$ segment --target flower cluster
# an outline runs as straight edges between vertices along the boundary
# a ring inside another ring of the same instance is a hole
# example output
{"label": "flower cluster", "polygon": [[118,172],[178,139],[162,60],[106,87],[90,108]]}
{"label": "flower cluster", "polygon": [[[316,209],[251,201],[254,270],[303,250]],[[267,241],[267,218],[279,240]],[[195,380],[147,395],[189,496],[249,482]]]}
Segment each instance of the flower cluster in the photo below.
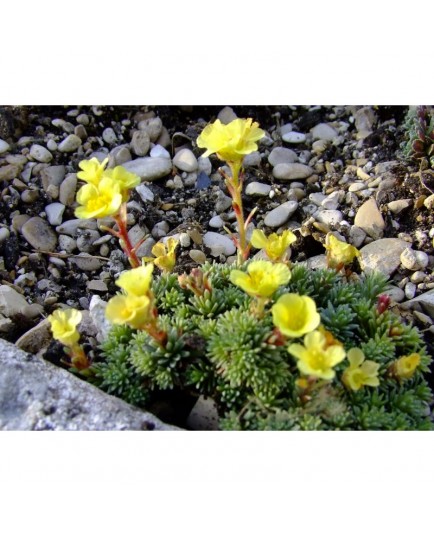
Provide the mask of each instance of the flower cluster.
{"label": "flower cluster", "polygon": [[290,245],[296,241],[296,237],[290,230],[286,230],[280,235],[273,233],[267,237],[262,230],[255,229],[252,234],[250,241],[253,246],[257,249],[263,249],[265,252],[269,260],[273,262],[286,262],[288,255],[288,249]]}
{"label": "flower cluster", "polygon": [[141,243],[137,244],[133,249],[127,231],[127,221],[126,204],[128,200],[129,190],[140,184],[140,177],[127,171],[123,166],[117,166],[112,169],[105,169],[108,162],[107,158],[100,163],[96,158],[79,162],[81,171],[77,173],[77,177],[87,183],[77,191],[76,199],[79,204],[75,211],[76,216],[83,219],[92,218],[100,218],[112,216],[118,225],[118,232],[108,228],[104,228],[118,238],[132,266],[136,267],[141,264],[135,252]]}
{"label": "flower cluster", "polygon": [[232,199],[232,206],[237,220],[239,237],[231,236],[238,250],[238,264],[248,259],[250,247],[246,235],[247,227],[254,213],[254,209],[244,221],[242,198],[243,173],[240,173],[244,157],[258,149],[257,142],[264,136],[265,132],[259,128],[259,124],[250,119],[236,119],[225,125],[218,119],[212,124],[208,124],[196,140],[198,147],[207,149],[202,156],[206,157],[214,153],[222,160],[226,161],[231,170],[231,176],[221,173],[225,178],[225,182]]}

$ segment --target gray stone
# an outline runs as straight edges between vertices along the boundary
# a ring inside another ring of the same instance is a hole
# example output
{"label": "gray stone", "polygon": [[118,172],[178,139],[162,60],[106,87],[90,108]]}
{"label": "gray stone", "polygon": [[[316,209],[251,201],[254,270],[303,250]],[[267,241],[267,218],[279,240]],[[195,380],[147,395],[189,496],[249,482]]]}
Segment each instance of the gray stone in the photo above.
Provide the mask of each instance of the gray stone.
{"label": "gray stone", "polygon": [[6,227],[0,227],[0,245],[6,240],[9,238],[10,234],[10,232],[8,228]]}
{"label": "gray stone", "polygon": [[74,134],[70,134],[59,144],[58,145],[58,150],[61,152],[68,153],[76,151],[81,145],[82,141],[79,137]]}
{"label": "gray stone", "polygon": [[151,142],[155,143],[156,142],[165,147],[170,143],[170,136],[167,144],[162,139],[160,142],[159,138],[163,136],[165,130],[167,135],[167,130],[163,127],[162,120],[158,117],[154,117],[152,118],[146,119],[139,122],[138,127],[141,130],[145,130],[148,134]]}
{"label": "gray stone", "polygon": [[39,162],[46,163],[50,162],[51,161],[53,157],[51,153],[44,147],[38,144],[35,144],[31,146],[30,151],[30,156],[35,160]]}
{"label": "gray stone", "polygon": [[59,186],[65,178],[65,166],[60,165],[58,166],[50,166],[45,168],[41,171],[41,175],[42,186],[46,192],[50,185]]}
{"label": "gray stone", "polygon": [[418,284],[424,281],[426,276],[426,274],[422,271],[416,271],[411,275],[410,279],[413,283]]}
{"label": "gray stone", "polygon": [[77,229],[88,229],[97,230],[97,223],[95,219],[80,219],[76,219],[68,220],[64,222],[56,228],[56,232],[62,234],[68,235],[74,237],[77,233]]}
{"label": "gray stone", "polygon": [[337,210],[321,210],[314,214],[315,219],[319,222],[329,226],[331,225],[335,225],[343,220],[343,215],[341,211]]}
{"label": "gray stone", "polygon": [[88,135],[86,130],[84,126],[82,125],[77,125],[74,129],[74,134],[79,137],[83,141],[87,139]]}
{"label": "gray stone", "polygon": [[136,155],[140,157],[144,156],[148,153],[150,145],[150,140],[149,135],[146,130],[138,130],[133,133],[133,136],[130,144],[132,152]]}
{"label": "gray stone", "polygon": [[431,319],[434,319],[434,288],[405,303],[408,308],[413,308],[416,304],[420,304],[425,312],[425,313],[429,315]]}
{"label": "gray stone", "polygon": [[172,170],[172,164],[170,159],[158,157],[142,157],[125,163],[123,166],[126,170],[136,174],[142,179],[148,181],[152,181],[167,176]]}
{"label": "gray stone", "polygon": [[0,155],[4,154],[10,150],[10,146],[7,142],[2,139],[0,139]]}
{"label": "gray stone", "polygon": [[86,286],[89,291],[96,292],[108,292],[108,288],[106,283],[99,279],[95,279],[97,280],[92,280],[88,282]]}
{"label": "gray stone", "polygon": [[375,239],[381,238],[385,227],[385,223],[380,211],[379,210],[375,199],[371,198],[364,203],[358,209],[353,223],[362,229],[370,236]]}
{"label": "gray stone", "polygon": [[270,153],[268,157],[268,162],[274,167],[279,164],[285,164],[283,163],[289,164],[297,162],[298,158],[296,152],[288,148],[282,147],[275,147]]}
{"label": "gray stone", "polygon": [[76,119],[76,122],[79,124],[86,126],[90,123],[88,115],[83,113],[84,114],[79,114]]}
{"label": "gray stone", "polygon": [[105,393],[67,371],[31,354],[27,354],[15,346],[0,339],[0,430],[62,430],[66,431],[107,430],[177,430],[176,427],[166,425],[154,416]]}
{"label": "gray stone", "polygon": [[413,250],[408,246],[402,253],[400,257],[401,262],[404,267],[408,269],[413,271],[422,270],[427,267],[429,262],[429,258],[427,254],[423,251]]}
{"label": "gray stone", "polygon": [[22,312],[24,308],[28,305],[24,297],[13,288],[7,285],[0,285],[0,314],[1,314],[7,317],[13,317]]}
{"label": "gray stone", "polygon": [[114,132],[113,128],[109,127],[103,130],[102,135],[103,140],[109,145],[114,143],[117,141],[117,137],[115,132]]}
{"label": "gray stone", "polygon": [[59,247],[60,251],[64,251],[67,253],[71,253],[77,248],[77,244],[75,239],[67,235],[61,234],[59,236]]}
{"label": "gray stone", "polygon": [[264,219],[264,224],[270,227],[275,228],[280,226],[287,222],[290,217],[294,214],[298,207],[298,202],[293,200],[284,203],[267,213]]}
{"label": "gray stone", "polygon": [[197,431],[214,431],[219,430],[219,417],[216,403],[213,399],[205,397],[201,395],[198,399],[190,413],[186,422],[188,428]]}
{"label": "gray stone", "polygon": [[16,341],[15,345],[23,351],[35,354],[46,349],[52,340],[52,334],[50,326],[50,322],[46,319],[44,319],[35,326],[26,332]]}
{"label": "gray stone", "polygon": [[198,159],[198,169],[197,171],[199,175],[202,171],[203,172],[207,175],[211,175],[212,169],[212,165],[210,159],[207,157],[203,158],[205,157],[200,156]]}
{"label": "gray stone", "polygon": [[49,225],[46,220],[36,216],[29,219],[22,227],[21,231],[23,236],[32,247],[38,250],[53,251],[56,247],[58,239],[56,234]]}
{"label": "gray stone", "polygon": [[384,162],[381,162],[375,165],[374,171],[375,175],[381,175],[385,173],[390,171],[400,163],[397,161],[388,161]]}
{"label": "gray stone", "polygon": [[399,303],[403,301],[405,297],[405,295],[404,291],[400,288],[396,286],[391,286],[385,290],[384,294],[388,295],[394,302]]}
{"label": "gray stone", "polygon": [[99,342],[104,342],[107,338],[113,326],[110,321],[106,318],[105,311],[107,306],[107,302],[103,300],[97,295],[93,295],[90,301],[89,307],[89,311],[90,317],[95,327],[97,332],[96,337]]}
{"label": "gray stone", "polygon": [[92,252],[95,248],[94,244],[99,238],[100,240],[100,235],[98,231],[94,230],[83,230],[77,233],[79,234],[76,242],[78,247],[79,251],[88,253]]}
{"label": "gray stone", "polygon": [[217,119],[219,119],[221,123],[225,125],[228,124],[234,120],[237,119],[237,116],[231,107],[227,106],[225,106],[219,113],[217,117]]}
{"label": "gray stone", "polygon": [[205,246],[211,249],[211,255],[216,257],[222,254],[226,256],[234,254],[236,250],[236,248],[232,240],[228,236],[222,235],[218,233],[212,232],[206,232],[203,237],[203,242]]}
{"label": "gray stone", "polygon": [[72,206],[75,201],[75,195],[77,187],[77,177],[75,173],[69,173],[60,185],[59,190],[59,201],[66,206]]}
{"label": "gray stone", "polygon": [[215,215],[217,216],[212,217],[209,222],[209,226],[213,228],[221,228],[224,226],[224,222],[222,219],[219,215]]}
{"label": "gray stone", "polygon": [[416,291],[416,286],[414,283],[410,282],[406,283],[404,291],[405,292],[405,296],[407,299],[411,299],[414,298]]}
{"label": "gray stone", "polygon": [[48,222],[52,225],[59,225],[62,223],[62,219],[66,206],[61,203],[56,202],[45,206],[45,211],[47,216]]}
{"label": "gray stone", "polygon": [[271,190],[271,185],[258,182],[255,181],[248,184],[245,190],[245,194],[247,195],[256,196],[268,196]]}
{"label": "gray stone", "polygon": [[71,258],[71,262],[77,266],[80,270],[87,271],[95,271],[101,268],[102,262],[100,259],[86,253],[81,253]]}
{"label": "gray stone", "polygon": [[305,179],[311,176],[314,171],[311,167],[304,164],[296,163],[283,163],[281,164],[277,164],[273,169],[273,176],[277,179],[284,180],[288,180]]}
{"label": "gray stone", "polygon": [[395,238],[385,238],[377,240],[366,245],[360,250],[361,257],[359,258],[359,262],[363,271],[367,273],[377,270],[388,276],[394,273],[401,264],[400,257],[403,250],[408,247],[408,242]]}
{"label": "gray stone", "polygon": [[282,140],[288,143],[291,143],[296,144],[305,142],[306,138],[305,134],[294,131],[292,131],[286,133],[282,135]]}
{"label": "gray stone", "polygon": [[162,146],[157,144],[152,148],[150,152],[150,156],[154,158],[157,157],[166,158],[170,159],[170,153]]}
{"label": "gray stone", "polygon": [[314,140],[319,140],[332,141],[338,136],[338,132],[331,126],[326,123],[320,123],[311,129],[311,133]]}
{"label": "gray stone", "polygon": [[255,151],[245,156],[243,160],[243,164],[244,168],[253,167],[258,167],[261,163],[261,156],[259,152]]}
{"label": "gray stone", "polygon": [[225,211],[232,206],[232,198],[228,196],[227,196],[220,190],[219,189],[216,196],[215,209],[218,215],[219,214]]}
{"label": "gray stone", "polygon": [[178,151],[175,155],[173,159],[173,165],[182,171],[188,172],[192,172],[198,170],[198,163],[196,158],[193,152],[189,148],[185,148]]}
{"label": "gray stone", "polygon": [[351,242],[354,247],[359,248],[363,243],[366,237],[366,234],[364,230],[359,227],[352,225],[350,229],[350,231],[349,235],[351,239]]}
{"label": "gray stone", "polygon": [[154,195],[152,191],[146,186],[143,184],[138,185],[135,189],[140,196],[143,202],[153,202],[154,200]]}
{"label": "gray stone", "polygon": [[355,182],[351,184],[350,185],[348,189],[349,192],[357,192],[359,191],[364,190],[367,188],[367,184],[363,182],[364,183],[359,182]]}
{"label": "gray stone", "polygon": [[319,192],[314,192],[309,195],[309,200],[319,207],[323,204],[322,203],[326,198],[326,197],[323,193]]}

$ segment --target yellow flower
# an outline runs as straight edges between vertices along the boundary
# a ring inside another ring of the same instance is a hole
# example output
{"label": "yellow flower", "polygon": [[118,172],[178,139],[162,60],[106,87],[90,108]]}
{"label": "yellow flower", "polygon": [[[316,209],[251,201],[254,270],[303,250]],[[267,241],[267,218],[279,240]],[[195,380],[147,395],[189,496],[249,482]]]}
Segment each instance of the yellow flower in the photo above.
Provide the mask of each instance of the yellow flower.
{"label": "yellow flower", "polygon": [[101,218],[107,216],[111,216],[117,213],[122,203],[122,196],[119,184],[107,177],[103,177],[97,186],[93,184],[87,184],[80,188],[77,194],[77,200],[80,205],[75,211],[76,217],[85,219],[88,218]]}
{"label": "yellow flower", "polygon": [[398,378],[405,379],[411,378],[416,370],[420,363],[420,355],[417,353],[413,353],[407,356],[404,356],[395,361],[393,365],[395,374]]}
{"label": "yellow flower", "polygon": [[252,234],[251,239],[251,244],[258,249],[264,249],[269,259],[275,262],[284,260],[288,248],[292,243],[296,241],[296,237],[290,230],[286,230],[280,235],[273,233],[267,237],[262,230],[255,229]]}
{"label": "yellow flower", "polygon": [[294,356],[297,360],[297,366],[301,373],[307,375],[327,380],[331,380],[336,376],[333,367],[345,359],[345,350],[341,344],[327,346],[325,337],[320,331],[316,330],[304,336],[304,345],[294,343],[288,346],[288,352]]}
{"label": "yellow flower", "polygon": [[281,263],[274,264],[268,261],[259,260],[250,262],[247,268],[247,273],[236,269],[232,270],[230,274],[230,279],[232,283],[242,288],[248,294],[255,297],[269,297],[282,285],[288,283],[291,276],[289,268],[285,264]]}
{"label": "yellow flower", "polygon": [[349,367],[344,372],[342,376],[342,380],[345,386],[351,390],[356,391],[363,387],[364,385],[374,387],[380,386],[379,385],[378,373],[380,365],[370,360],[366,360],[362,350],[357,348],[353,348],[348,351],[347,356],[350,363]]}
{"label": "yellow flower", "polygon": [[58,310],[48,316],[48,321],[50,322],[53,338],[68,346],[73,345],[78,342],[80,336],[76,328],[82,319],[82,312],[72,308],[70,309]]}
{"label": "yellow flower", "polygon": [[352,262],[354,258],[360,256],[360,252],[353,246],[337,239],[332,233],[327,234],[325,247],[327,251],[327,263],[330,268],[334,268],[341,267],[348,264]]}
{"label": "yellow flower", "polygon": [[165,244],[161,242],[154,245],[152,249],[152,254],[157,258],[148,257],[144,257],[143,260],[148,262],[152,262],[156,265],[163,271],[168,273],[172,271],[176,263],[176,259],[175,250],[179,242],[173,238],[169,238]]}
{"label": "yellow flower", "polygon": [[104,176],[109,178],[113,180],[119,184],[121,192],[123,197],[123,201],[127,201],[128,195],[128,190],[134,188],[140,184],[141,180],[139,176],[126,170],[123,166],[117,166],[113,169],[105,170]]}
{"label": "yellow flower", "polygon": [[93,185],[97,186],[102,178],[104,171],[104,169],[108,162],[108,158],[104,159],[101,163],[95,157],[89,160],[84,160],[79,163],[79,167],[83,170],[77,173],[77,177],[82,180]]}
{"label": "yellow flower", "polygon": [[147,264],[127,271],[121,274],[117,280],[116,285],[123,289],[126,294],[140,297],[145,295],[148,293],[152,280],[153,264]]}
{"label": "yellow flower", "polygon": [[135,329],[142,329],[146,323],[150,322],[150,304],[151,302],[148,296],[137,296],[132,294],[124,295],[120,294],[110,299],[108,303],[105,312],[107,319],[114,324],[126,324]]}
{"label": "yellow flower", "polygon": [[256,142],[264,136],[264,131],[258,128],[259,124],[254,122],[250,119],[236,119],[226,125],[222,124],[218,119],[212,124],[207,125],[197,139],[197,146],[208,150],[201,156],[206,157],[214,153],[222,160],[230,162],[241,162],[245,155],[249,154],[257,150],[257,146]]}
{"label": "yellow flower", "polygon": [[[295,338],[306,334],[316,329],[320,322],[320,316],[317,311],[315,301],[311,298],[307,296],[301,296],[297,294],[288,293],[282,295],[272,307],[273,323],[284,335]],[[325,336],[323,335],[325,341]]]}

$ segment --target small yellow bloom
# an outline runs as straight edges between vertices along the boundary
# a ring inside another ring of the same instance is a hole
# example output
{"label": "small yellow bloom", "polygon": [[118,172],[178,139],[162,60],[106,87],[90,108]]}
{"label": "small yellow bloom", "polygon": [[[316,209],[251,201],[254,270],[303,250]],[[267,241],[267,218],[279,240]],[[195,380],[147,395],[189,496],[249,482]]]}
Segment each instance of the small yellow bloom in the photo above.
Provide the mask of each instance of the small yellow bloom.
{"label": "small yellow bloom", "polygon": [[411,378],[416,370],[420,363],[420,355],[417,353],[413,353],[409,355],[401,357],[393,364],[394,368],[395,375],[399,378],[403,379],[407,379]]}
{"label": "small yellow bloom", "polygon": [[304,336],[304,345],[294,343],[288,346],[288,352],[294,356],[297,360],[297,366],[301,373],[307,375],[327,380],[331,380],[336,376],[333,367],[345,359],[345,351],[341,344],[328,346],[327,347],[325,338],[323,334],[316,330]]}
{"label": "small yellow bloom", "polygon": [[97,186],[93,184],[85,184],[77,193],[76,199],[80,205],[75,211],[76,217],[85,219],[88,218],[102,218],[106,216],[112,216],[118,212],[123,200],[119,184],[109,178],[103,177]]}
{"label": "small yellow bloom", "polygon": [[378,387],[380,382],[379,383],[378,373],[380,365],[370,360],[366,360],[362,350],[357,348],[353,348],[348,351],[347,356],[350,363],[349,367],[344,372],[342,376],[342,380],[345,386],[351,390],[356,391],[365,386]]}
{"label": "small yellow bloom", "polygon": [[151,251],[155,258],[149,257],[144,257],[143,260],[147,262],[152,262],[159,268],[164,272],[170,273],[173,269],[176,263],[176,259],[175,250],[179,242],[175,239],[171,237],[167,241],[166,243],[160,242],[154,245]]}
{"label": "small yellow bloom", "polygon": [[353,246],[337,239],[333,234],[329,233],[326,238],[326,242],[325,247],[327,251],[327,262],[329,267],[332,268],[342,267],[343,266],[351,263],[355,257],[360,256],[360,252]]}
{"label": "small yellow bloom", "polygon": [[268,257],[271,261],[276,262],[285,260],[285,256],[288,248],[292,243],[296,241],[296,237],[290,230],[286,230],[280,235],[273,233],[267,237],[262,230],[255,229],[252,234],[251,239],[251,244],[258,249],[264,249]]}
{"label": "small yellow bloom", "polygon": [[197,143],[198,147],[208,149],[202,156],[207,157],[215,152],[219,158],[228,162],[241,162],[245,155],[249,154],[257,150],[257,146],[256,142],[264,136],[264,131],[258,128],[259,124],[250,119],[236,119],[226,125],[222,124],[218,119],[212,124],[208,124],[197,139]]}
{"label": "small yellow bloom", "polygon": [[104,171],[105,167],[108,162],[108,158],[104,159],[101,163],[95,157],[89,160],[84,160],[79,163],[79,167],[83,170],[77,173],[77,177],[82,180],[93,185],[97,186],[102,178]]}
{"label": "small yellow bloom", "polygon": [[153,264],[147,264],[127,271],[121,274],[117,280],[116,285],[123,289],[126,294],[140,297],[147,294],[151,285],[152,280]]}
{"label": "small yellow bloom", "polygon": [[72,309],[57,310],[52,314],[48,316],[48,321],[50,322],[53,338],[59,341],[66,346],[71,346],[78,342],[80,336],[76,328],[82,319],[82,313],[76,309],[70,308]]}
{"label": "small yellow bloom", "polygon": [[[289,293],[282,295],[272,307],[273,323],[284,335],[295,338],[306,334],[316,329],[320,322],[320,316],[317,311],[315,301],[308,296],[301,296],[297,294]],[[326,338],[322,334],[325,342]]]}
{"label": "small yellow bloom", "polygon": [[117,166],[113,169],[105,170],[104,176],[109,178],[113,180],[119,184],[121,192],[123,197],[123,201],[127,201],[128,197],[128,191],[133,188],[134,188],[140,184],[141,180],[139,176],[126,170],[123,166]]}
{"label": "small yellow bloom", "polygon": [[278,263],[274,264],[268,261],[259,260],[250,262],[247,268],[247,273],[236,269],[232,270],[230,274],[230,279],[232,283],[242,288],[248,294],[255,297],[269,297],[281,286],[289,282],[291,276],[289,268],[284,263]]}
{"label": "small yellow bloom", "polygon": [[120,294],[110,299],[108,303],[105,312],[107,319],[114,324],[125,324],[135,329],[142,329],[146,323],[150,322],[150,304],[151,302],[148,296],[138,296],[130,294],[126,295]]}

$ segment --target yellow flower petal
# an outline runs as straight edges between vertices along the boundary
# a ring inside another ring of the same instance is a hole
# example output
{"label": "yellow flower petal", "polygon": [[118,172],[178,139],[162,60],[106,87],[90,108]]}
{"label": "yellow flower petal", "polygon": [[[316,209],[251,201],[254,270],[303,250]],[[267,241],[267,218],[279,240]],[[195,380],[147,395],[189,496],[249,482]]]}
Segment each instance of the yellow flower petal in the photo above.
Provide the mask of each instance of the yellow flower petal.
{"label": "yellow flower petal", "polygon": [[71,309],[58,310],[48,316],[53,336],[53,338],[68,346],[75,344],[79,339],[80,335],[76,329],[77,325],[82,321],[82,314],[79,310]]}
{"label": "yellow flower petal", "polygon": [[198,138],[196,142],[198,147],[208,149],[202,156],[206,157],[216,152],[220,159],[230,162],[241,162],[245,155],[257,150],[257,146],[256,142],[263,137],[264,131],[258,128],[258,123],[252,123],[252,119],[237,119],[224,126],[218,118],[213,124],[207,125]]}
{"label": "yellow flower petal", "polygon": [[147,294],[151,285],[152,280],[153,264],[148,264],[132,269],[125,272],[120,275],[116,282],[116,285],[123,289],[128,294],[139,296],[143,296]]}
{"label": "yellow flower petal", "polygon": [[104,159],[101,163],[95,157],[89,160],[84,160],[79,163],[79,166],[82,171],[77,172],[77,177],[82,180],[88,183],[93,184],[97,186],[103,175],[104,169],[108,162],[108,158]]}
{"label": "yellow flower petal", "polygon": [[97,187],[93,184],[86,184],[77,192],[77,200],[80,205],[75,211],[75,215],[79,218],[100,218],[113,215],[117,213],[122,203],[122,194],[121,196],[119,185],[107,177],[103,177]]}
{"label": "yellow flower petal", "polygon": [[108,302],[105,312],[107,319],[114,324],[127,325],[135,329],[142,329],[150,319],[150,299],[146,296],[124,295],[117,295]]}
{"label": "yellow flower petal", "polygon": [[247,268],[247,274],[239,270],[231,270],[230,279],[232,283],[238,286],[251,296],[262,297],[270,297],[281,285],[285,284],[289,281],[291,276],[289,268],[283,263],[274,264],[268,261],[259,260],[250,262]]}
{"label": "yellow flower petal", "polygon": [[301,296],[297,294],[289,293],[281,296],[273,306],[272,308],[273,322],[283,334],[289,337],[299,337],[316,329],[320,322],[320,316],[316,309],[316,305],[313,299],[307,296]]}

